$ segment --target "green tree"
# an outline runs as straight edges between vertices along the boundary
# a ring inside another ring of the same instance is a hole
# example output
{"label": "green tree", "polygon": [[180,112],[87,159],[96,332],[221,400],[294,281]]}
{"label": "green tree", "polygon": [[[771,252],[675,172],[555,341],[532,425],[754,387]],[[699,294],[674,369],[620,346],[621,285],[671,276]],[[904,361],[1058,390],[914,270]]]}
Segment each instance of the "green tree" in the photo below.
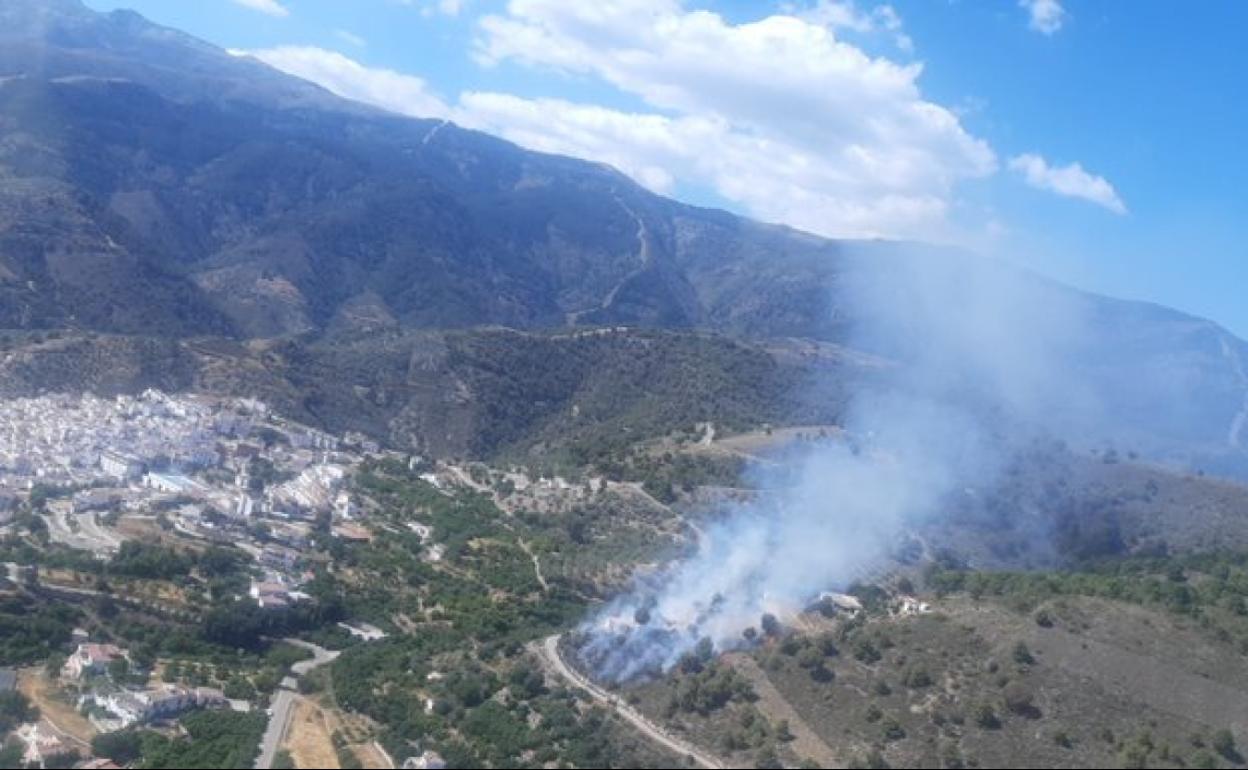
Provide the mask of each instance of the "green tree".
{"label": "green tree", "polygon": [[39,716],[39,710],[31,705],[28,698],[18,690],[4,692],[0,692],[0,733],[6,733],[13,729],[20,724],[37,720]]}
{"label": "green tree", "polygon": [[1229,761],[1237,763],[1242,759],[1238,751],[1234,736],[1230,730],[1224,728],[1218,730],[1213,734],[1210,744],[1214,751],[1215,751]]}
{"label": "green tree", "polygon": [[125,730],[108,733],[102,733],[92,738],[91,743],[92,753],[98,756],[109,758],[120,765],[126,765],[138,759],[142,753],[143,739],[143,733],[136,730]]}
{"label": "green tree", "polygon": [[120,683],[124,681],[129,672],[130,666],[128,659],[122,656],[120,656],[111,660],[108,665],[108,674],[114,681]]}

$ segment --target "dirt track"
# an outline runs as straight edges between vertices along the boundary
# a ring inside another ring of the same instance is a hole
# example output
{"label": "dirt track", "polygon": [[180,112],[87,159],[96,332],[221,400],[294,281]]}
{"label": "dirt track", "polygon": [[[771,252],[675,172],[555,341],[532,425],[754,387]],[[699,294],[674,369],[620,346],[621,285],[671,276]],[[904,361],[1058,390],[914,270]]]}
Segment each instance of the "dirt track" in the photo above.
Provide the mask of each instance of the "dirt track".
{"label": "dirt track", "polygon": [[32,668],[19,671],[18,682],[19,688],[41,712],[41,721],[57,734],[80,746],[89,746],[90,741],[97,732],[87,719],[81,716],[73,706],[55,693],[56,685],[40,669]]}
{"label": "dirt track", "polygon": [[793,738],[791,748],[800,756],[814,761],[822,768],[839,768],[845,766],[832,750],[809,726],[804,719],[774,686],[766,674],[750,656],[743,654],[730,654],[724,659],[750,682],[760,699],[763,710],[773,721],[786,720]]}

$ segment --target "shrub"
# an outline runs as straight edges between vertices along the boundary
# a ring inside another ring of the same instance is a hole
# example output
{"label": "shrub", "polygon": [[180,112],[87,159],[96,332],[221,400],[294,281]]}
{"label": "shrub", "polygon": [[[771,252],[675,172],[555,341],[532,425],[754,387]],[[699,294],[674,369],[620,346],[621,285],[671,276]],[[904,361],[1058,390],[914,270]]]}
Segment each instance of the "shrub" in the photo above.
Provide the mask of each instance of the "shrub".
{"label": "shrub", "polygon": [[1233,734],[1227,729],[1220,729],[1213,734],[1210,744],[1214,751],[1215,751],[1229,761],[1238,763],[1241,758],[1239,754]]}
{"label": "shrub", "polygon": [[1012,652],[1013,660],[1020,665],[1029,665],[1035,662],[1034,657],[1028,647],[1024,642],[1020,641],[1014,645]]}
{"label": "shrub", "polygon": [[1002,725],[992,705],[987,703],[981,703],[975,709],[973,715],[975,724],[984,729],[997,729]]}
{"label": "shrub", "polygon": [[1029,717],[1038,715],[1038,711],[1034,705],[1032,692],[1029,687],[1020,682],[1013,682],[1005,687],[1003,694],[1006,707],[1010,712]]}
{"label": "shrub", "polygon": [[890,717],[883,720],[881,727],[881,732],[882,736],[885,741],[895,741],[903,739],[906,735],[905,730],[895,718]]}
{"label": "shrub", "polygon": [[907,671],[904,677],[903,682],[909,687],[913,689],[919,689],[927,687],[931,685],[933,681],[931,676],[925,668],[918,666],[914,666]]}

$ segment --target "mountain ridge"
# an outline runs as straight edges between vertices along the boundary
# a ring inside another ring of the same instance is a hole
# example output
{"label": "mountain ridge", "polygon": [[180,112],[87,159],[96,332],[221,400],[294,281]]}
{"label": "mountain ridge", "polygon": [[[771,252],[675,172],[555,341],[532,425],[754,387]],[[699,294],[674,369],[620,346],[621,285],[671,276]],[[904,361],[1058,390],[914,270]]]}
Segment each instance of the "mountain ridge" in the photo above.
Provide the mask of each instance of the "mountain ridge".
{"label": "mountain ridge", "polygon": [[[858,347],[850,285],[858,279],[975,259],[949,249],[892,242],[838,241],[662,198],[604,164],[527,151],[501,139],[441,121],[406,118],[336,97],[323,89],[124,11],[98,14],[74,0],[46,3],[0,1],[0,329],[195,339],[286,340],[328,348],[366,334],[497,326],[529,330],[625,326],[707,331],[748,340],[801,338]],[[1248,388],[1234,361],[1248,360],[1248,345],[1214,323],[1168,309],[1080,292],[1043,278],[1026,277],[1035,294],[1077,305],[1095,323],[1080,359],[1125,422],[1145,414],[1174,440],[1232,451]],[[866,353],[905,358],[906,351],[867,348]],[[1026,275],[999,262],[990,270]]]}

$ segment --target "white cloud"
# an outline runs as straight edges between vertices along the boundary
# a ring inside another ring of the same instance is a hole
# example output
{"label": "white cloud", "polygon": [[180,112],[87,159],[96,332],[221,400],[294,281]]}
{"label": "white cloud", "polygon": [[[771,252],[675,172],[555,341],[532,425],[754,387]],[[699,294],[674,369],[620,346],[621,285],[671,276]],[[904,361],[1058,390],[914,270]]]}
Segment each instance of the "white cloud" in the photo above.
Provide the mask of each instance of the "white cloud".
{"label": "white cloud", "polygon": [[869,11],[861,10],[853,0],[817,0],[813,5],[803,6],[789,2],[780,4],[784,12],[812,23],[827,27],[834,31],[844,29],[864,34],[884,31],[892,34],[895,44],[903,51],[910,54],[913,50],[913,40],[902,31],[903,25],[901,18],[892,6],[887,4],[876,5]]}
{"label": "white cloud", "polygon": [[657,115],[627,113],[590,105],[580,105],[557,99],[527,99],[505,94],[482,92],[469,92],[462,95],[458,117],[461,122],[483,130],[499,131],[518,143],[535,150],[590,158],[617,167],[651,189],[663,193],[671,192],[676,183],[671,171],[685,163],[683,146],[701,130],[703,136],[713,131],[713,127],[677,121]]}
{"label": "white cloud", "polygon": [[1009,168],[1021,175],[1029,186],[1055,193],[1059,195],[1081,199],[1094,203],[1121,215],[1127,213],[1127,208],[1111,184],[1103,177],[1089,173],[1077,162],[1061,167],[1052,166],[1041,156],[1029,153],[1010,158]]}
{"label": "white cloud", "polygon": [[[443,118],[501,135],[527,147],[611,163],[655,191],[672,192],[679,186],[709,189],[753,216],[832,236],[958,239],[950,224],[958,184],[995,173],[998,161],[990,146],[966,131],[953,111],[924,98],[917,83],[922,67],[871,56],[836,37],[836,23],[782,14],[745,24],[733,24],[708,11],[686,11],[677,0],[602,0],[592,3],[568,3],[557,0],[512,0],[505,15],[483,18],[475,53],[483,63],[512,61],[605,82],[638,100],[637,108],[624,110],[551,98],[539,99],[472,91],[447,104],[419,77],[365,66],[337,52],[308,47],[285,47],[250,52],[273,66],[318,83],[338,94],[408,115]],[[887,24],[885,15],[876,14],[870,24]]]}
{"label": "white cloud", "polygon": [[[953,112],[923,98],[917,83],[922,66],[872,57],[835,36],[836,16],[819,21],[783,14],[738,26],[709,11],[685,11],[677,0],[620,0],[573,4],[550,0],[511,0],[505,14],[484,17],[476,57],[486,65],[509,60],[602,80],[642,100],[650,112],[625,113],[549,100],[527,104],[515,99],[495,99],[489,113],[475,112],[476,120],[514,140],[579,155],[609,127],[617,165],[636,174],[643,168],[668,168],[675,178],[709,186],[755,215],[832,235],[876,236],[881,235],[930,236],[943,227],[957,182],[993,173],[996,157],[987,144],[966,132]],[[524,118],[546,111],[546,119],[531,123]]]}
{"label": "white cloud", "polygon": [[454,17],[459,15],[467,4],[467,0],[394,0],[403,6],[419,7],[421,14],[427,17],[437,14]]}
{"label": "white cloud", "polygon": [[872,237],[886,235],[936,237],[944,234],[949,202],[945,195],[915,191],[903,193],[850,174],[807,150],[735,130],[721,119],[701,117],[671,117],[650,113],[633,113],[553,99],[527,99],[498,93],[465,93],[456,120],[467,125],[502,135],[532,149],[594,159],[613,165],[659,193],[671,193],[678,181],[707,185],[757,217],[828,235]]}
{"label": "white cloud", "polygon": [[362,48],[367,46],[367,42],[363,37],[345,29],[337,29],[333,32],[337,38],[357,48]]}
{"label": "white cloud", "polygon": [[430,90],[423,79],[391,70],[367,67],[341,53],[311,46],[282,46],[273,48],[230,52],[239,55],[249,55],[283,71],[316,83],[341,96],[414,117],[448,117],[451,109]]}
{"label": "white cloud", "polygon": [[280,18],[289,16],[289,10],[276,0],[231,0],[237,5],[269,15]]}
{"label": "white cloud", "polygon": [[1028,23],[1030,28],[1045,35],[1051,35],[1060,30],[1068,15],[1059,0],[1019,0],[1019,5],[1027,11],[1029,19]]}

